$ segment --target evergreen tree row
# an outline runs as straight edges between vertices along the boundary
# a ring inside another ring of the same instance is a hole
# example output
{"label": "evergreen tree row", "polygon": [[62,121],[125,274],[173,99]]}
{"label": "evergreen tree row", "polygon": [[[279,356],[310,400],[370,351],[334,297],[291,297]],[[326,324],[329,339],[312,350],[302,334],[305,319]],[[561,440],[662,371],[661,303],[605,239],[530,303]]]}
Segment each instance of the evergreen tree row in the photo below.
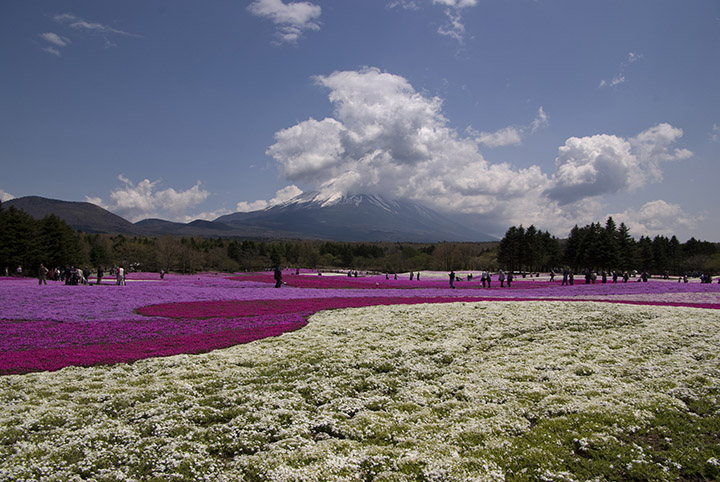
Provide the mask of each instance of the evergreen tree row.
{"label": "evergreen tree row", "polygon": [[54,215],[49,215],[39,220],[35,219],[23,211],[14,208],[4,209],[0,208],[0,267],[14,273],[19,266],[26,274],[36,274],[41,263],[49,267],[72,265],[77,265],[82,259],[78,234],[60,218]]}
{"label": "evergreen tree row", "polygon": [[574,226],[566,240],[560,240],[531,226],[526,229],[521,226],[509,228],[498,247],[497,260],[506,269],[516,271],[545,271],[566,267],[577,273],[588,268],[595,271],[646,271],[651,273],[679,275],[684,273],[707,271],[720,272],[720,250],[717,244],[691,238],[685,243],[680,243],[676,237],[657,236],[652,239],[643,235],[638,241],[631,236],[629,228],[623,223],[618,226],[610,216],[603,227],[600,223],[592,223],[583,227]]}

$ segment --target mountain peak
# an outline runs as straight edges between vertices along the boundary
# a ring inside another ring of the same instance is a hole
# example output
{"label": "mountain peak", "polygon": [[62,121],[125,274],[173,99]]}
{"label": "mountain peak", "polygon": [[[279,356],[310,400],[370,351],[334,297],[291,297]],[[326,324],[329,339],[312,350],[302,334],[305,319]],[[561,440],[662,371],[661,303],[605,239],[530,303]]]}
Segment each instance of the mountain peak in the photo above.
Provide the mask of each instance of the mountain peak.
{"label": "mountain peak", "polygon": [[320,191],[311,191],[297,196],[284,203],[266,208],[266,211],[275,208],[283,208],[294,205],[313,205],[323,207],[328,207],[338,205],[353,205],[357,207],[364,203],[368,203],[381,208],[389,212],[397,211],[399,206],[397,200],[391,200],[379,195],[369,194],[349,194],[345,195],[338,193],[324,193]]}
{"label": "mountain peak", "polygon": [[220,217],[215,221],[238,227],[254,227],[294,237],[327,239],[341,241],[394,241],[403,242],[474,241],[493,241],[492,237],[469,228],[416,202],[403,199],[389,199],[376,194],[330,194],[312,191],[300,195],[286,202],[259,211],[232,214]]}

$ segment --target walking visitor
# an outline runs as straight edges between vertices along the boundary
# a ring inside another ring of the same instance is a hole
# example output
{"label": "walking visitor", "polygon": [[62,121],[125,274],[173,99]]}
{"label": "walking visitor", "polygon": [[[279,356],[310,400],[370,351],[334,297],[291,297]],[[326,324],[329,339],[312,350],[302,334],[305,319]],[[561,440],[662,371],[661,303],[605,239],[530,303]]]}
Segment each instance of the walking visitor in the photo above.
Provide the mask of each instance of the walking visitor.
{"label": "walking visitor", "polygon": [[39,285],[47,285],[47,281],[46,281],[49,270],[42,264],[40,264],[40,269],[39,267],[38,275]]}
{"label": "walking visitor", "polygon": [[275,288],[280,288],[282,285],[282,272],[280,268],[276,266],[274,269]]}

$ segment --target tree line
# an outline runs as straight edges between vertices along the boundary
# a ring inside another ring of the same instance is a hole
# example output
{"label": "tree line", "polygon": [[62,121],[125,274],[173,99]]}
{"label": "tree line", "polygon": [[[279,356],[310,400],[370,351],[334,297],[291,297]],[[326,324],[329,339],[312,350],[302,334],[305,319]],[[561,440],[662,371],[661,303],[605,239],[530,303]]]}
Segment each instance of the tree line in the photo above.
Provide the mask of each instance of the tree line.
{"label": "tree line", "polygon": [[595,271],[645,271],[651,273],[677,275],[696,272],[720,272],[720,248],[717,244],[692,238],[681,244],[675,235],[668,237],[660,235],[653,238],[642,236],[637,240],[632,237],[629,228],[623,223],[619,225],[609,216],[604,226],[599,223],[592,223],[583,227],[574,226],[564,241],[533,227],[514,226],[509,228],[497,247],[497,262],[507,270],[532,272],[566,268],[577,273],[587,269]]}
{"label": "tree line", "polygon": [[625,225],[616,226],[610,217],[603,227],[598,223],[572,229],[567,239],[561,240],[534,227],[510,227],[501,241],[480,243],[466,242],[419,243],[380,242],[342,242],[315,240],[298,240],[239,239],[165,236],[154,237],[76,232],[58,216],[50,215],[38,220],[13,207],[5,209],[0,205],[0,268],[13,272],[20,265],[26,274],[36,274],[41,263],[50,268],[70,266],[95,269],[122,266],[130,270],[178,272],[219,271],[226,272],[266,270],[276,266],[322,269],[340,268],[391,273],[425,270],[504,270],[520,272],[537,272],[568,267],[576,272],[589,268],[595,270],[642,270],[655,273],[667,272],[674,274],[696,271],[720,272],[720,251],[717,244],[692,239],[680,244],[675,236],[633,239]]}

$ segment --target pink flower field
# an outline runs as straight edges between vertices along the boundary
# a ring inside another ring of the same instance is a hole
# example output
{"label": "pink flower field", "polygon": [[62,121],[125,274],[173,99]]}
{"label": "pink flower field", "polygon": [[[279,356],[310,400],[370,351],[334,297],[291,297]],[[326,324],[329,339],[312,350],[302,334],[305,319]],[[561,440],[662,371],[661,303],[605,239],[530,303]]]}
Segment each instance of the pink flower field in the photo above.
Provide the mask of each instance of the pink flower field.
{"label": "pink flower field", "polygon": [[163,281],[153,274],[135,273],[128,277],[127,286],[116,286],[109,281],[102,285],[70,286],[51,282],[46,286],[38,286],[37,280],[26,278],[0,278],[0,374],[7,374],[60,369],[67,366],[127,363],[144,358],[189,353],[200,353],[277,335],[302,328],[313,313],[327,309],[397,304],[444,303],[456,301],[551,300],[673,305],[719,309],[720,305],[720,285],[657,280],[641,283],[636,282],[561,286],[559,279],[551,283],[547,278],[516,279],[511,288],[501,288],[496,280],[491,288],[483,288],[479,280],[458,282],[455,289],[450,289],[446,274],[431,273],[420,280],[388,279],[383,276],[320,276],[305,272],[285,271],[283,288],[275,289],[272,273],[237,274],[167,275]]}

